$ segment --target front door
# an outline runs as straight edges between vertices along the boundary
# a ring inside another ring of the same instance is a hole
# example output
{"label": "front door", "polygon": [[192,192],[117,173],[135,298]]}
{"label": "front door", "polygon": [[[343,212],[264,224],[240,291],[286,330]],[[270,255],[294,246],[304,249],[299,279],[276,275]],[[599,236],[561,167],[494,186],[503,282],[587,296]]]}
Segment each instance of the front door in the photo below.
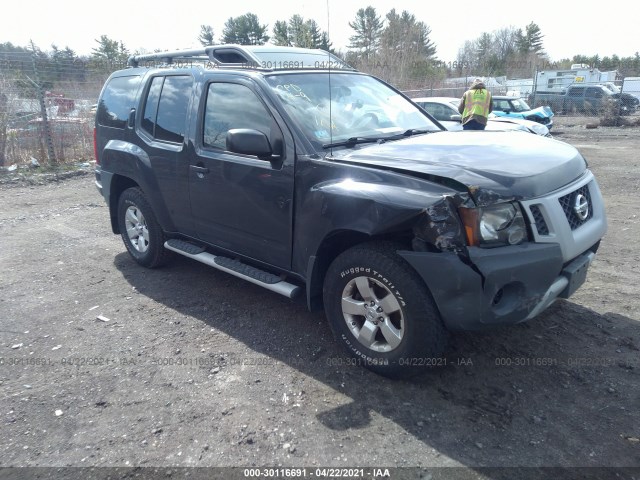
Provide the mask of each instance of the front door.
{"label": "front door", "polygon": [[254,156],[234,153],[226,150],[226,134],[230,129],[243,128],[258,130],[266,134],[272,146],[284,144],[283,133],[268,107],[256,93],[256,88],[249,79],[237,79],[226,81],[214,81],[205,86],[203,108],[199,109],[202,117],[201,126],[198,130],[194,154],[189,165],[189,182],[191,209],[198,238],[206,242],[243,255],[283,268],[289,268],[291,263],[291,250],[294,172],[293,149],[282,148],[283,154],[269,159],[261,159]]}

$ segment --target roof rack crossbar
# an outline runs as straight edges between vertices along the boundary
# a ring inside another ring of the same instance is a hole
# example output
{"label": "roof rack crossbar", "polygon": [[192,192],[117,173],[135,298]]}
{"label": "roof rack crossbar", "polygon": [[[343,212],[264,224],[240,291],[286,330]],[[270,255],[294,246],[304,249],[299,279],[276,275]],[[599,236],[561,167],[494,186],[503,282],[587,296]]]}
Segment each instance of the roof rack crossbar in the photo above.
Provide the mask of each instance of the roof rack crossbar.
{"label": "roof rack crossbar", "polygon": [[[185,61],[189,60],[202,61],[209,61],[219,66],[228,65],[233,65],[239,63],[252,63],[256,65],[260,64],[259,59],[249,51],[240,45],[219,45],[215,46],[208,46],[203,48],[160,52],[149,54],[135,55],[128,58],[128,65],[132,67],[139,67],[141,62],[156,60],[167,64],[171,64],[178,60]],[[238,59],[242,62],[234,62],[224,61],[219,57],[227,55]]]}

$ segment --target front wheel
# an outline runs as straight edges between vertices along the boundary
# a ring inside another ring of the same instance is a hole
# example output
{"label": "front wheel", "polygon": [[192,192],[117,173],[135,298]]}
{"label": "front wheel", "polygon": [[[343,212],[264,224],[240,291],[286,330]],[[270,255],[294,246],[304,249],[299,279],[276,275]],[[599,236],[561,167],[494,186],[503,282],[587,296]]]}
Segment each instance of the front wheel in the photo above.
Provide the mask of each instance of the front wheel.
{"label": "front wheel", "polygon": [[447,343],[447,332],[429,292],[417,273],[395,252],[397,248],[393,244],[373,243],[354,247],[344,252],[336,258],[329,268],[324,281],[324,302],[326,314],[335,337],[358,363],[379,374],[393,378],[401,378],[415,374],[427,367],[441,366],[447,363],[443,356]]}
{"label": "front wheel", "polygon": [[148,268],[152,268],[164,265],[169,257],[169,252],[163,247],[166,239],[163,231],[156,219],[155,215],[142,190],[134,186],[122,192],[118,204],[118,223],[123,241],[129,253],[137,263]]}

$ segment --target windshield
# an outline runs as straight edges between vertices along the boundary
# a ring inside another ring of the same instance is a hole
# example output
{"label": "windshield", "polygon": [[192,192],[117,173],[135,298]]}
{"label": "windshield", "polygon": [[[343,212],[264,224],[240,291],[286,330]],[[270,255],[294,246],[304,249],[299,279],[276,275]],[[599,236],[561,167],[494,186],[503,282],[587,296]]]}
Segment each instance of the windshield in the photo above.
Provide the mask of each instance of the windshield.
{"label": "windshield", "polygon": [[355,138],[387,139],[404,132],[438,131],[442,130],[436,125],[414,104],[375,78],[359,74],[306,72],[267,76],[267,81],[281,100],[286,111],[302,128],[316,148]]}

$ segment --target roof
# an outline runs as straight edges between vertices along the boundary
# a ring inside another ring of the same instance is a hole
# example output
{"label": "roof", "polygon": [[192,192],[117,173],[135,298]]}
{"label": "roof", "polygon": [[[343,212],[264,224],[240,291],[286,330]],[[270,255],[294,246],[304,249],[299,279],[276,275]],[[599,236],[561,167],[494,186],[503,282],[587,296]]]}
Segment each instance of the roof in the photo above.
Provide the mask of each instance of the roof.
{"label": "roof", "polygon": [[440,103],[441,102],[447,103],[454,102],[459,102],[461,98],[455,97],[421,97],[417,98],[412,98],[411,100],[415,102],[430,102],[428,101]]}
{"label": "roof", "polygon": [[318,69],[325,69],[356,70],[336,56],[324,50],[268,45],[250,46],[230,44],[228,45],[214,45],[197,49],[163,52],[133,56],[129,58],[128,64],[133,67],[146,66],[157,66],[158,63],[163,64],[188,63],[190,67],[194,63],[212,64],[217,68],[245,68],[257,70]]}

